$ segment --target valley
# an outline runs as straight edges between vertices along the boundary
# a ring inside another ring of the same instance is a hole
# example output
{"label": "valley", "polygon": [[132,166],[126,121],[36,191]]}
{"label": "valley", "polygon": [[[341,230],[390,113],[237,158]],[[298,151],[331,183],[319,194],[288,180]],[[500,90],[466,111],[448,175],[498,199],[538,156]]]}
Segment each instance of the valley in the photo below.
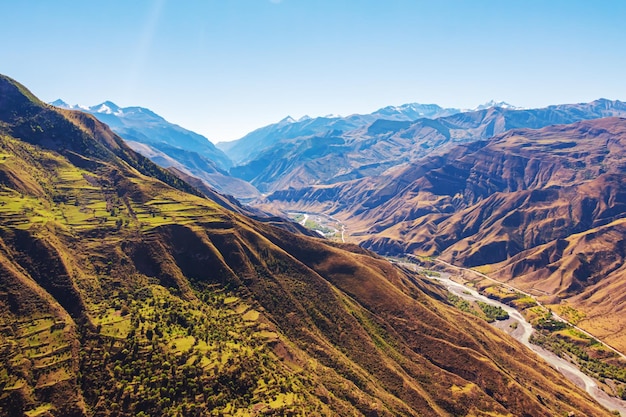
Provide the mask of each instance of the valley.
{"label": "valley", "polygon": [[[620,411],[622,415],[626,415],[626,401],[618,399],[623,388],[617,389],[614,383],[621,384],[618,380],[607,385],[606,374],[589,372],[580,357],[556,350],[539,346],[541,336],[537,337],[540,326],[534,321],[536,313],[529,309],[530,302],[519,303],[523,299],[532,300],[536,306],[533,310],[542,309],[544,314],[549,313],[550,319],[560,328],[559,323],[564,323],[570,334],[582,339],[592,340],[592,345],[601,345],[599,350],[613,353],[603,357],[608,358],[613,357],[613,363],[623,370],[626,366],[626,357],[620,352],[596,339],[591,335],[544,306],[534,297],[518,289],[490,278],[485,275],[470,269],[455,267],[444,261],[435,259],[434,263],[442,265],[443,270],[436,273],[425,273],[435,281],[442,282],[451,293],[465,300],[478,301],[496,306],[507,312],[510,317],[504,320],[492,321],[493,325],[508,333],[537,353],[552,366],[560,371],[573,382],[583,387],[602,404]],[[499,302],[499,298],[508,303]],[[533,319],[534,325],[528,322]],[[603,389],[598,388],[601,384]]]}
{"label": "valley", "polygon": [[55,108],[38,100],[25,87],[7,77],[0,77],[0,146],[3,157],[0,169],[2,221],[0,229],[0,347],[3,353],[0,371],[0,409],[2,414],[66,416],[225,415],[563,415],[572,412],[604,417],[612,413],[513,339],[449,304],[444,290],[433,287],[422,274],[395,266],[357,245],[308,236],[299,226],[259,215],[247,218],[243,209],[213,194],[214,202],[196,188],[133,151],[107,127],[88,114]]}
{"label": "valley", "polygon": [[320,235],[328,239],[346,243],[345,237],[346,233],[346,228],[345,224],[333,217],[320,213],[308,213],[290,212],[286,214],[288,218],[306,228],[314,231]]}
{"label": "valley", "polygon": [[623,77],[626,2],[340,1],[97,1],[7,1],[2,5],[0,97],[0,417],[626,417],[626,84]]}
{"label": "valley", "polygon": [[276,192],[259,205],[285,211],[295,210],[324,213],[345,221],[349,232],[346,238],[380,254],[391,255],[410,253],[425,256],[435,256],[459,266],[471,267],[536,296],[555,311],[567,303],[584,314],[577,326],[620,350],[624,350],[624,325],[622,307],[624,220],[623,184],[625,123],[623,118],[606,118],[566,125],[551,126],[538,130],[514,130],[491,139],[453,147],[439,155],[423,159],[377,177]]}
{"label": "valley", "polygon": [[610,396],[598,387],[599,382],[581,371],[576,365],[530,342],[529,340],[534,331],[533,326],[515,309],[508,305],[482,295],[473,289],[450,279],[450,274],[443,272],[439,276],[431,279],[442,284],[453,294],[466,300],[483,302],[500,308],[509,314],[510,319],[495,321],[491,324],[508,333],[532,350],[553,367],[558,370],[571,381],[587,391],[592,397],[609,409],[619,411],[622,416],[626,416],[626,401]]}

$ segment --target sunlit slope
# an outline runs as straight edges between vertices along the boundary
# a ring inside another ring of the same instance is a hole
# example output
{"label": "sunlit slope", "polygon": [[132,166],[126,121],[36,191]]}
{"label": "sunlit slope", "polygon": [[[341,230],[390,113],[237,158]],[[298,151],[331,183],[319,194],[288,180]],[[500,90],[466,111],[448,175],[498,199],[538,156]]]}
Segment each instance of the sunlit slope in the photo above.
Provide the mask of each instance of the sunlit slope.
{"label": "sunlit slope", "polygon": [[626,118],[606,118],[567,125],[557,125],[538,130],[515,130],[486,141],[460,146],[434,157],[425,159],[382,177],[314,188],[300,195],[295,192],[280,203],[284,208],[328,212],[345,221],[352,239],[380,253],[396,254],[409,252],[424,255],[436,255],[458,265],[480,268],[503,280],[510,280],[551,304],[570,303],[585,314],[585,319],[579,324],[626,351],[626,337],[621,294],[626,276],[622,267],[624,258],[623,221],[626,217]]}
{"label": "sunlit slope", "polygon": [[194,189],[135,154],[92,117],[57,111],[39,103],[14,81],[2,77],[0,109],[0,331],[0,415],[94,415],[448,415],[553,416],[576,410],[587,415],[610,415],[587,396],[521,346],[479,320],[448,307],[422,280],[352,246],[334,246],[237,215],[198,195]]}

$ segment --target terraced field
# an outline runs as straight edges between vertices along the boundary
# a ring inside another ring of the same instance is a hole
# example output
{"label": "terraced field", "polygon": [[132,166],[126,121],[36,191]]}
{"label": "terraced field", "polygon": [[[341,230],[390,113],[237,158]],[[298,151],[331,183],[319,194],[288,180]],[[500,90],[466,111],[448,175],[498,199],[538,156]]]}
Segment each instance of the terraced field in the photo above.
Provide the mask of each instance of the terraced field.
{"label": "terraced field", "polygon": [[[43,390],[56,384],[75,379],[76,358],[73,352],[73,342],[71,333],[67,328],[67,324],[51,316],[40,316],[0,327],[0,348],[1,356],[0,386],[3,392],[8,393],[13,391],[28,390],[31,386],[36,390]],[[52,406],[48,404],[43,404],[25,413],[30,416],[42,414]]]}
{"label": "terraced field", "polygon": [[[84,385],[99,387],[99,392],[110,392],[114,396],[121,391],[125,401],[140,402],[141,398],[150,397],[164,390],[171,390],[171,398],[186,398],[190,404],[199,396],[205,405],[195,411],[203,410],[223,415],[253,415],[266,411],[282,412],[295,411],[301,404],[306,385],[310,387],[310,380],[285,363],[276,366],[280,361],[268,346],[281,342],[281,338],[269,323],[263,320],[259,312],[236,296],[208,287],[197,293],[198,299],[190,301],[182,299],[161,286],[153,284],[126,295],[118,294],[118,300],[113,307],[106,305],[94,306],[95,320],[100,337],[111,347],[105,355],[105,365],[101,364],[101,349],[92,341],[82,367],[112,372],[118,381],[112,387],[103,386],[99,372],[83,377]],[[248,401],[231,401],[232,395],[226,395],[234,389],[250,393]]]}

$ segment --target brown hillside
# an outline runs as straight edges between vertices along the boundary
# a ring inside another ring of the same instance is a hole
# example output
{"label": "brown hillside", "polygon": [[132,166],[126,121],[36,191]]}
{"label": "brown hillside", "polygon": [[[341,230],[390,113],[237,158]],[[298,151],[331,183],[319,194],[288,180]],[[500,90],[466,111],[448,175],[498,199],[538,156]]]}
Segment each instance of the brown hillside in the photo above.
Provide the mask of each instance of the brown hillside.
{"label": "brown hillside", "polygon": [[482,266],[502,279],[512,280],[526,290],[534,290],[548,300],[564,300],[583,310],[588,319],[580,324],[600,336],[608,336],[619,348],[626,349],[624,325],[621,319],[622,303],[618,296],[624,279],[621,264],[623,250],[619,223],[626,215],[626,119],[606,118],[567,125],[553,126],[538,130],[515,130],[489,140],[460,146],[440,155],[419,162],[384,177],[305,190],[293,190],[277,204],[286,207],[328,212],[346,221],[352,238],[377,252],[395,254],[409,252],[427,255],[438,255],[446,260],[469,267]]}

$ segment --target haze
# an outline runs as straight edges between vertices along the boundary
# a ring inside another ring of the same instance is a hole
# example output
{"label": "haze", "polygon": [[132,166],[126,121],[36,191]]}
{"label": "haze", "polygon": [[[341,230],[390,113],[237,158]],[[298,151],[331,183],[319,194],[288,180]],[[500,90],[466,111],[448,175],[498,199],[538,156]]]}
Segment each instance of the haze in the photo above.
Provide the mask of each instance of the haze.
{"label": "haze", "polygon": [[2,72],[25,83],[46,102],[61,98],[71,104],[93,105],[109,99],[122,106],[140,105],[149,108],[173,122],[207,136],[214,142],[239,138],[250,131],[288,116],[367,113],[380,107],[410,102],[433,103],[449,107],[471,108],[490,99],[503,100],[518,106],[537,107],[559,103],[586,102],[597,98],[626,99],[624,79],[626,32],[622,29],[626,8],[625,2],[541,1],[509,2],[487,1],[319,1],[277,0],[217,1],[115,1],[99,2],[69,1],[33,1],[5,2],[0,37],[5,41],[0,53]]}

